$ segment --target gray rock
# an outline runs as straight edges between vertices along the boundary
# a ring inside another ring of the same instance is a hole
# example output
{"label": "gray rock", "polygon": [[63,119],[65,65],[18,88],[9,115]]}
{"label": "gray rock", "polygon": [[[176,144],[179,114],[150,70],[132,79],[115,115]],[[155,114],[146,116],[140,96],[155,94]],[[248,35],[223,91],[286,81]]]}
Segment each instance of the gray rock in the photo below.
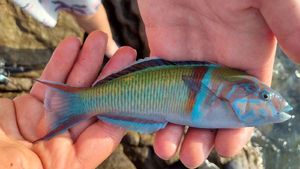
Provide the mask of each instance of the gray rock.
{"label": "gray rock", "polygon": [[100,165],[95,169],[136,169],[136,167],[134,165],[123,152],[123,146],[121,145],[119,145],[117,149],[113,152],[114,153]]}
{"label": "gray rock", "polygon": [[209,162],[211,161],[205,160],[203,164],[199,167],[197,168],[200,169],[220,169],[216,164]]}
{"label": "gray rock", "polygon": [[224,169],[264,169],[262,155],[260,151],[257,147],[252,146],[251,142],[250,144],[249,142],[243,149],[240,153],[233,158],[221,158],[221,162],[223,163],[224,167]]}
{"label": "gray rock", "polygon": [[137,168],[148,169],[153,169],[165,168],[167,167],[166,163],[157,156],[156,156],[152,147],[153,146],[145,146],[141,147],[135,146],[124,146],[124,152],[133,163],[134,163]]}

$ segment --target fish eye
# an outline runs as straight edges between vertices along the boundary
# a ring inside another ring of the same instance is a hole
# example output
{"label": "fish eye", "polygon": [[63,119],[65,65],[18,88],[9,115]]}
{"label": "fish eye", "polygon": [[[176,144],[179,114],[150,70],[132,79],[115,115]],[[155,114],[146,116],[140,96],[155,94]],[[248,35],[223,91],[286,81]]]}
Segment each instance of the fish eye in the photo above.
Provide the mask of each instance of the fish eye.
{"label": "fish eye", "polygon": [[261,98],[266,101],[268,101],[272,98],[271,97],[270,93],[264,90],[261,92]]}

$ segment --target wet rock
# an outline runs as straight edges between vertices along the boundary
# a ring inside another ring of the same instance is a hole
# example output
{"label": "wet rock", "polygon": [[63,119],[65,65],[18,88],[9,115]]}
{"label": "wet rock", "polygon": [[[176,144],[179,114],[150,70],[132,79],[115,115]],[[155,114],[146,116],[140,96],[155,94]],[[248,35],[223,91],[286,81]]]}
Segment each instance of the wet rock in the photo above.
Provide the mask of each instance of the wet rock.
{"label": "wet rock", "polygon": [[203,164],[199,167],[197,168],[200,169],[220,169],[217,165],[207,160],[205,160]]}
{"label": "wet rock", "polygon": [[124,152],[128,157],[135,165],[138,168],[148,169],[159,168],[165,168],[167,167],[166,163],[157,156],[156,156],[152,147],[152,146],[135,147],[131,147],[127,146],[125,147],[124,148]]}
{"label": "wet rock", "polygon": [[243,149],[240,153],[233,158],[221,158],[221,163],[223,163],[224,167],[224,169],[264,169],[262,155],[258,147],[254,147],[251,143],[248,143]]}
{"label": "wet rock", "polygon": [[114,153],[100,165],[95,169],[136,169],[136,167],[134,165],[128,158],[124,153],[123,150],[123,146],[121,145],[119,145],[117,149],[113,152]]}

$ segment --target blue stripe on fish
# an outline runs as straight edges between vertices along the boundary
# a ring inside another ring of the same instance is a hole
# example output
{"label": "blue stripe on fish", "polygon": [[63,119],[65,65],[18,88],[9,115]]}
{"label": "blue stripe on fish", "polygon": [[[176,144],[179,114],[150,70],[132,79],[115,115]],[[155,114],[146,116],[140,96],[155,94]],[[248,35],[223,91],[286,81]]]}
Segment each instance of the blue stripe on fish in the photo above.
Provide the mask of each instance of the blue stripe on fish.
{"label": "blue stripe on fish", "polygon": [[205,74],[202,80],[201,81],[202,84],[199,92],[197,93],[196,98],[195,105],[194,103],[193,109],[191,114],[191,118],[193,122],[198,122],[200,121],[203,114],[202,110],[201,112],[202,105],[204,102],[207,96],[210,95],[209,90],[207,90],[207,88],[210,84],[212,76],[212,71],[214,70],[213,68],[209,68]]}
{"label": "blue stripe on fish", "polygon": [[220,96],[221,93],[223,89],[224,85],[224,83],[221,83],[218,87],[217,89],[216,96]]}
{"label": "blue stripe on fish", "polygon": [[233,85],[233,86],[226,96],[227,99],[230,99],[233,94],[238,86],[237,85]]}
{"label": "blue stripe on fish", "polygon": [[99,116],[96,117],[104,121],[120,126],[129,130],[133,130],[137,131],[141,133],[151,133],[163,128],[166,126],[167,122],[158,122],[143,120],[133,119],[135,120],[130,119],[132,120],[120,119],[107,117],[99,115]]}
{"label": "blue stripe on fish", "polygon": [[[262,121],[261,117],[258,116],[254,110],[245,111],[247,110],[247,105],[250,104],[260,104],[260,101],[255,99],[248,99],[247,97],[236,100],[232,103],[232,107],[234,111],[238,117],[243,123],[248,124],[252,124],[250,125],[256,124],[260,124],[261,119]],[[267,112],[265,110],[259,109],[260,114],[264,117]]]}

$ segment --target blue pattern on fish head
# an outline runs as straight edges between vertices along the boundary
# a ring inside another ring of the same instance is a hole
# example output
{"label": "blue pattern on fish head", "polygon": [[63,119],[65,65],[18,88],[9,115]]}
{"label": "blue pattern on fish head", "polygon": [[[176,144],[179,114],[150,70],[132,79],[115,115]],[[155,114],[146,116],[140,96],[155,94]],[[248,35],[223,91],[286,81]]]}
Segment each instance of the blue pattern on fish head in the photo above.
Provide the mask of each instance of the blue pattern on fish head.
{"label": "blue pattern on fish head", "polygon": [[240,120],[247,126],[258,126],[271,123],[279,123],[288,120],[291,116],[285,112],[287,112],[293,109],[287,102],[280,94],[269,87],[263,84],[257,80],[252,80],[244,83],[233,84],[232,88],[233,90],[229,91],[228,93],[231,98],[229,99],[231,104],[232,108]]}

